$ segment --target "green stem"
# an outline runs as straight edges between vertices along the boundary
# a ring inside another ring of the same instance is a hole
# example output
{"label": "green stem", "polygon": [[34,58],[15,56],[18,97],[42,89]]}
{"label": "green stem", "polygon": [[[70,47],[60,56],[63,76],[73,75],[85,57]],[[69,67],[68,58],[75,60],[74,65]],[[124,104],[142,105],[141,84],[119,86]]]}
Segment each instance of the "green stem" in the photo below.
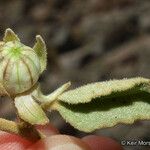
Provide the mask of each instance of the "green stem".
{"label": "green stem", "polygon": [[25,122],[18,123],[18,124],[12,121],[7,120],[2,118],[0,118],[0,130],[11,133],[19,135],[31,141],[36,141],[42,138],[42,137],[41,133],[37,130],[36,129],[35,127]]}
{"label": "green stem", "polygon": [[7,119],[0,118],[0,130],[5,131],[10,133],[19,134],[19,130],[18,126],[15,122],[6,120]]}

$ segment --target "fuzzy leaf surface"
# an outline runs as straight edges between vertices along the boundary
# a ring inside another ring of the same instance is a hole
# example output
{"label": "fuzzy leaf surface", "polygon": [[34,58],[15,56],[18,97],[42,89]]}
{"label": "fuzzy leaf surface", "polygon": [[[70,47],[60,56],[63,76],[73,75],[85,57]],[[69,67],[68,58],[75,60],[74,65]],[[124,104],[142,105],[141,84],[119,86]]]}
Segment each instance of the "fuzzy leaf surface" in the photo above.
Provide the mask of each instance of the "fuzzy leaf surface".
{"label": "fuzzy leaf surface", "polygon": [[37,35],[36,38],[36,43],[33,48],[38,56],[40,61],[41,67],[41,73],[46,69],[47,63],[47,52],[46,45],[43,39],[40,35]]}
{"label": "fuzzy leaf surface", "polygon": [[94,99],[98,97],[113,96],[120,94],[122,94],[127,91],[133,90],[140,86],[140,87],[145,84],[145,86],[143,87],[150,86],[150,81],[149,79],[137,77],[138,78],[125,79],[127,78],[120,80],[112,80],[103,82],[99,82],[88,84],[72,90],[65,92],[58,97],[58,100],[71,104],[88,103]]}
{"label": "fuzzy leaf surface", "polygon": [[59,96],[59,101],[54,104],[53,107],[60,112],[63,118],[73,126],[79,130],[87,132],[91,132],[97,129],[102,128],[111,127],[119,123],[125,123],[130,124],[139,119],[150,119],[150,95],[149,91],[150,87],[150,80],[142,78],[133,78],[131,79],[115,80],[97,83],[92,83],[76,89],[66,92]]}
{"label": "fuzzy leaf surface", "polygon": [[6,28],[5,34],[3,40],[5,42],[16,41],[20,42],[20,40],[16,34],[9,28],[7,30]]}

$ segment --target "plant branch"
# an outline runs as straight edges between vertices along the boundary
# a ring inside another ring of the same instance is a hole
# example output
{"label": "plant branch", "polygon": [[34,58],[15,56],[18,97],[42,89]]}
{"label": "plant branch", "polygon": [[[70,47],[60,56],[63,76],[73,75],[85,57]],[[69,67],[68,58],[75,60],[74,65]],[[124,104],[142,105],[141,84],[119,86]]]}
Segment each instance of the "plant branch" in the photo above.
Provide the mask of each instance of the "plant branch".
{"label": "plant branch", "polygon": [[0,119],[0,130],[5,131],[10,133],[19,134],[19,130],[18,126],[15,122],[11,121],[1,118]]}
{"label": "plant branch", "polygon": [[18,123],[18,124],[12,121],[7,120],[2,118],[0,118],[0,130],[11,133],[19,135],[31,141],[36,141],[42,138],[42,135],[38,130],[37,131],[35,127],[25,122]]}

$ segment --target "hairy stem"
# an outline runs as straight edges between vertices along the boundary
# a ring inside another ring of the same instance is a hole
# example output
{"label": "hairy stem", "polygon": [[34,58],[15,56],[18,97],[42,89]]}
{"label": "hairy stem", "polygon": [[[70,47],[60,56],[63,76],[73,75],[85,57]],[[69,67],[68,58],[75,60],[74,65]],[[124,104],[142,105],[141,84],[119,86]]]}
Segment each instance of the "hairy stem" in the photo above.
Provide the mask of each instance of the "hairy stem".
{"label": "hairy stem", "polygon": [[7,120],[2,118],[0,118],[0,130],[11,133],[19,135],[31,141],[36,141],[42,138],[42,137],[41,133],[36,130],[35,127],[29,124],[24,122],[18,123],[18,124],[12,121]]}
{"label": "hairy stem", "polygon": [[44,137],[46,137],[36,129],[35,126],[32,125],[26,122],[22,121],[22,122],[18,124],[19,132],[20,135],[28,139],[29,140],[34,142],[35,141],[39,140]]}
{"label": "hairy stem", "polygon": [[5,131],[10,133],[19,134],[19,130],[18,126],[15,122],[6,120],[7,119],[0,118],[0,130]]}

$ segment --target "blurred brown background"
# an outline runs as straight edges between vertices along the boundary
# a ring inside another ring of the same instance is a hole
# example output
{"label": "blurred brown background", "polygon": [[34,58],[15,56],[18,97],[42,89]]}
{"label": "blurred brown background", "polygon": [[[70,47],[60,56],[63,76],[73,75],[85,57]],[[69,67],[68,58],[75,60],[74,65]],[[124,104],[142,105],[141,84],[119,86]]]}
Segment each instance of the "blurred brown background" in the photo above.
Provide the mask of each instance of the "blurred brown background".
{"label": "blurred brown background", "polygon": [[[47,69],[41,77],[40,80],[42,84],[43,91],[47,93],[54,90],[59,86],[67,81],[72,81],[72,88],[91,82],[97,81],[101,81],[114,78],[119,78],[139,76],[150,77],[150,6],[150,0],[41,0],[0,0],[0,37],[3,38],[4,30],[9,27],[15,31],[26,45],[33,46],[35,41],[35,35],[38,34],[42,35],[46,42],[48,51],[48,65]],[[92,134],[99,134],[111,137],[119,141],[126,139],[130,139],[150,141],[150,122],[146,121],[138,121],[131,125],[118,125],[112,128],[102,129],[95,132]],[[54,112],[49,117],[52,122],[60,129],[61,133],[69,134],[81,137],[86,134],[76,130],[68,124],[65,123],[58,113]],[[15,117],[14,109],[9,100],[1,98],[0,105],[0,112],[1,116],[10,119],[14,119]],[[125,147],[126,150],[145,150],[150,148],[146,147],[135,147]]]}

